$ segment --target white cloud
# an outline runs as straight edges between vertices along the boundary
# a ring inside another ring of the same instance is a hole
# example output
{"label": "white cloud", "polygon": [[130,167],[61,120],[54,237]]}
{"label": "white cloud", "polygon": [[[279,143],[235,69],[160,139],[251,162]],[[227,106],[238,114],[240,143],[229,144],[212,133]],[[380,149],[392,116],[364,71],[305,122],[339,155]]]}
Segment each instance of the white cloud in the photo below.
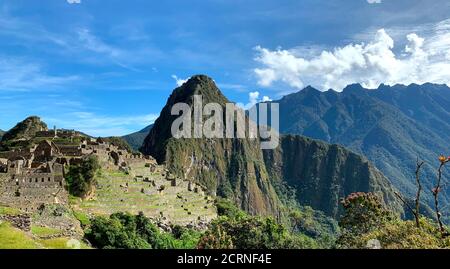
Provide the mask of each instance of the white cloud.
{"label": "white cloud", "polygon": [[189,78],[183,79],[179,78],[175,75],[170,76],[175,80],[177,86],[179,87],[181,86],[189,80]]}
{"label": "white cloud", "polygon": [[260,97],[260,93],[257,91],[253,92],[250,92],[249,95],[249,102],[246,104],[241,103],[237,103],[236,105],[246,110],[250,109],[251,108],[255,105],[260,102],[264,102],[273,101],[267,96],[263,96],[263,98],[262,99],[258,98]]}
{"label": "white cloud", "polygon": [[66,1],[70,4],[80,4],[81,2],[81,0],[68,0]]}
{"label": "white cloud", "polygon": [[382,3],[382,0],[368,0],[366,1],[370,4],[378,4]]}
{"label": "white cloud", "polygon": [[450,20],[438,23],[428,30],[426,36],[422,37],[415,33],[411,33],[406,36],[407,45],[398,53],[394,52],[394,40],[385,29],[378,30],[372,40],[368,43],[352,44],[332,50],[325,50],[318,54],[308,54],[306,50],[286,50],[278,49],[273,51],[259,46],[255,48],[257,55],[255,59],[261,66],[253,70],[261,86],[268,87],[278,82],[286,84],[295,89],[300,89],[307,85],[312,85],[325,90],[330,89],[341,90],[347,85],[353,83],[361,83],[364,87],[375,88],[382,83],[391,85],[399,83],[404,84],[429,82],[450,84]]}

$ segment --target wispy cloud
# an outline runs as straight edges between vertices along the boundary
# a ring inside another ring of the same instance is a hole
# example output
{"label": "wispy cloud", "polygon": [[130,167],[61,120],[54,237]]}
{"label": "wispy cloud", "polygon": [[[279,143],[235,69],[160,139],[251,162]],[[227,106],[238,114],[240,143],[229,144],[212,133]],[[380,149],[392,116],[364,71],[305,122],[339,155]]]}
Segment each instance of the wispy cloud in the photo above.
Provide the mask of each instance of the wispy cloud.
{"label": "wispy cloud", "polygon": [[332,88],[336,90],[340,90],[349,84],[358,82],[367,87],[374,88],[382,83],[389,84],[403,84],[433,82],[450,84],[450,19],[436,24],[429,28],[423,37],[415,33],[406,34],[406,44],[401,52],[396,54],[394,50],[395,40],[383,29],[378,30],[372,40],[368,43],[351,44],[331,50],[324,50],[318,55],[300,54],[294,51],[279,49],[273,51],[262,47],[255,47],[257,54],[255,59],[262,67],[253,69],[261,86],[268,87],[277,82],[286,84],[295,89],[300,89],[307,85],[313,85],[325,90]]}
{"label": "wispy cloud", "polygon": [[81,4],[82,1],[80,0],[68,0],[66,1],[70,4]]}
{"label": "wispy cloud", "polygon": [[127,51],[118,48],[113,46],[106,43],[96,36],[92,34],[89,29],[84,28],[77,30],[79,45],[83,48],[87,50],[104,56],[108,58],[116,64],[124,68],[136,71],[138,70],[126,62],[133,58],[131,54]]}
{"label": "wispy cloud", "polygon": [[382,0],[367,0],[367,3],[372,4],[378,4],[382,3]]}
{"label": "wispy cloud", "polygon": [[[113,64],[132,71],[141,71],[136,66],[144,64],[148,64],[156,59],[160,59],[164,57],[164,53],[147,42],[144,47],[141,40],[128,40],[128,42],[121,42],[127,35],[110,37],[106,40],[97,35],[87,26],[76,27],[71,25],[64,31],[56,32],[51,30],[39,23],[28,19],[26,20],[18,16],[13,16],[5,10],[0,10],[0,35],[21,47],[32,49],[36,51],[42,50],[50,54],[56,55],[60,59],[70,58],[71,63],[75,61],[84,64],[98,65]],[[110,39],[118,41],[114,43]]]}
{"label": "wispy cloud", "polygon": [[55,45],[61,47],[70,48],[70,42],[68,42],[67,37],[62,35],[51,32],[41,25],[32,21],[22,19],[18,17],[11,16],[9,13],[4,10],[0,9],[0,36],[2,35],[8,38],[12,38],[23,41],[28,41],[26,42],[20,42],[20,46],[30,46],[31,44],[36,45],[36,43],[43,43]]}
{"label": "wispy cloud", "polygon": [[220,89],[231,90],[238,92],[245,92],[247,91],[247,87],[243,85],[239,84],[227,83],[218,83],[217,85]]}
{"label": "wispy cloud", "polygon": [[96,136],[121,136],[140,130],[138,129],[149,125],[155,121],[158,116],[155,114],[128,116],[113,116],[99,115],[92,112],[82,111],[72,112],[64,114],[59,117],[44,117],[44,121],[51,125],[55,125],[64,128],[75,129],[83,132],[89,135]]}
{"label": "wispy cloud", "polygon": [[80,79],[78,76],[66,76],[50,75],[46,73],[44,69],[40,64],[14,58],[8,58],[0,56],[0,91],[19,91],[42,90],[54,90]]}

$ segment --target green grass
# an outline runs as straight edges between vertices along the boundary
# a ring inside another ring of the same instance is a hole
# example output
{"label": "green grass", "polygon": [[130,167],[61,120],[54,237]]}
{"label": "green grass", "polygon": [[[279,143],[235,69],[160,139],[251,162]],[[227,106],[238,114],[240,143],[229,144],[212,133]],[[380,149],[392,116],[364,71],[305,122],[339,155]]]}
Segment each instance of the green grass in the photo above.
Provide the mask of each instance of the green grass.
{"label": "green grass", "polygon": [[31,237],[24,232],[18,229],[14,228],[7,222],[2,222],[0,225],[0,249],[35,249],[40,248],[40,245],[34,241]]}
{"label": "green grass", "polygon": [[37,226],[32,226],[31,229],[32,234],[39,237],[39,236],[42,237],[48,236],[57,235],[61,234],[61,231],[57,229],[47,227]]}
{"label": "green grass", "polygon": [[[43,240],[39,240],[39,242],[44,248],[51,249],[88,249],[92,248],[90,247],[84,243],[70,238],[65,237],[61,237],[59,238],[49,239]],[[71,244],[70,240],[71,241],[75,242]]]}
{"label": "green grass", "polygon": [[18,215],[22,213],[19,209],[9,207],[1,206],[0,207],[0,215]]}
{"label": "green grass", "polygon": [[85,226],[90,225],[90,219],[88,215],[82,212],[78,211],[74,211],[73,213],[75,217],[79,220],[82,226]]}
{"label": "green grass", "polygon": [[[91,247],[84,243],[67,237],[62,237],[50,239],[35,239],[30,235],[23,231],[15,228],[11,226],[9,222],[0,222],[0,249],[69,249],[77,248],[82,249],[91,249]],[[43,227],[32,227],[32,233],[36,235],[35,232],[39,235],[49,235],[57,231],[56,229],[47,228]]]}

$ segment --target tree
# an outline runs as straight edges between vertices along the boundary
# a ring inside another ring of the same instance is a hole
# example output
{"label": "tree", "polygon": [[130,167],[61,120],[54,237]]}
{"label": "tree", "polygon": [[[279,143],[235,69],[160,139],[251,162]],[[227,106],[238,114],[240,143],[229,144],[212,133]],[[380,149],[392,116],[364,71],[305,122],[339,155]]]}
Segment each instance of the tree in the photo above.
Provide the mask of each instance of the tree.
{"label": "tree", "polygon": [[68,184],[69,193],[75,196],[85,198],[92,189],[95,183],[95,176],[100,167],[97,157],[91,155],[84,158],[80,164],[75,165],[71,165],[67,174],[66,175],[66,180]]}
{"label": "tree", "polygon": [[222,199],[218,199],[216,203],[218,210],[219,218],[213,221],[209,229],[200,240],[197,248],[204,249],[228,249],[232,248],[241,249],[282,249],[291,248],[295,249],[308,248],[313,248],[317,247],[317,243],[312,238],[300,233],[290,233],[286,227],[271,217],[265,217],[251,216],[239,209],[232,202]]}
{"label": "tree", "polygon": [[141,212],[137,215],[132,215],[128,213],[117,213],[113,214],[109,217],[95,217],[91,222],[91,226],[85,232],[86,239],[90,241],[93,246],[99,248],[143,249],[192,249],[196,247],[201,235],[199,232],[186,228],[181,229],[177,227],[177,235],[167,232],[162,231],[148,218]]}
{"label": "tree", "polygon": [[355,234],[360,234],[368,232],[377,227],[382,223],[393,218],[393,216],[391,212],[385,209],[379,197],[372,193],[367,193],[360,192],[351,194],[341,202],[346,212],[339,222],[339,225],[343,228]]}

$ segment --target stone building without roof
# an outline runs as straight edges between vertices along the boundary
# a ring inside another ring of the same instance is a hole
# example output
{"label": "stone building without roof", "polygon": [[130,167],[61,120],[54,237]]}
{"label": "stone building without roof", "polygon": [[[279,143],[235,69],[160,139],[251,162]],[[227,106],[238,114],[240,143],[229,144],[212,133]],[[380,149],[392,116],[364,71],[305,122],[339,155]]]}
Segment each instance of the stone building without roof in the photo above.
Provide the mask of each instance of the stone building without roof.
{"label": "stone building without roof", "polygon": [[156,162],[153,158],[133,153],[106,142],[102,139],[97,139],[81,136],[77,132],[68,130],[61,131],[56,129],[52,131],[41,131],[36,134],[36,138],[41,141],[38,144],[25,149],[17,149],[5,152],[0,152],[0,203],[18,208],[28,212],[33,212],[39,209],[42,205],[51,204],[66,204],[68,200],[68,194],[65,187],[65,168],[69,165],[81,163],[83,157],[90,155],[97,156],[101,162],[107,162],[119,168],[127,166],[135,162]]}

